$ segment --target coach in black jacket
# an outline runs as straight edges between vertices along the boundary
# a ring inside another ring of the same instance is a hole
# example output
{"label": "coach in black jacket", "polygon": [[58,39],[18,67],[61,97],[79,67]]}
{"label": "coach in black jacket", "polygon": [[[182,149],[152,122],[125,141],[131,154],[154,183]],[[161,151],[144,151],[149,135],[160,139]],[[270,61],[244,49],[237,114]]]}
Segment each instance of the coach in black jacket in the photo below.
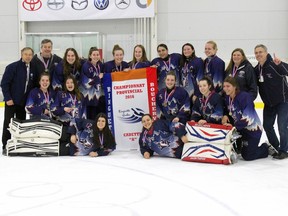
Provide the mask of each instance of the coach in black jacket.
{"label": "coach in black jacket", "polygon": [[[259,93],[264,103],[263,118],[263,126],[269,141],[279,152],[274,158],[279,159],[283,159],[288,157],[288,91],[287,77],[288,75],[288,64],[283,62],[274,55],[274,61],[271,56],[267,51],[267,47],[261,44],[256,46],[254,50],[256,58],[258,62],[257,67],[256,65],[255,70],[258,80]],[[277,115],[277,121],[280,138],[280,143],[277,137],[274,128],[274,123]]]}
{"label": "coach in black jacket", "polygon": [[7,143],[7,140],[11,138],[11,134],[8,130],[10,119],[15,117],[21,120],[25,120],[26,118],[25,105],[27,96],[29,92],[33,87],[34,81],[34,75],[32,67],[30,63],[32,59],[34,53],[33,49],[29,47],[26,47],[21,50],[21,59],[8,65],[6,68],[1,81],[1,86],[4,98],[5,104],[4,118],[2,139],[3,149],[3,155],[5,152],[5,147]]}

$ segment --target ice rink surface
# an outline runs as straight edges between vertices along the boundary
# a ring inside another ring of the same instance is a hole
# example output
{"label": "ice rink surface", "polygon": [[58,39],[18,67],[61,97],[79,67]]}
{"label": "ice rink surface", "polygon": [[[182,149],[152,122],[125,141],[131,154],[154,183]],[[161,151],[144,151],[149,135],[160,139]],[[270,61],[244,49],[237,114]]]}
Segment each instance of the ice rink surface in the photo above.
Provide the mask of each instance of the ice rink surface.
{"label": "ice rink surface", "polygon": [[[0,156],[0,216],[70,215],[127,216],[167,215],[216,215],[227,216],[233,215],[250,216],[287,214],[288,174],[288,159],[280,160],[275,160],[270,157],[263,159],[248,162],[240,159],[235,165],[224,165],[184,162],[177,159],[154,157],[148,160],[143,159],[138,151],[125,152],[116,150],[110,156],[94,158],[86,157],[12,157]],[[1,121],[0,126],[2,135],[3,115],[4,108],[0,108]],[[260,118],[262,110],[258,110]],[[265,141],[265,136],[261,139]]]}

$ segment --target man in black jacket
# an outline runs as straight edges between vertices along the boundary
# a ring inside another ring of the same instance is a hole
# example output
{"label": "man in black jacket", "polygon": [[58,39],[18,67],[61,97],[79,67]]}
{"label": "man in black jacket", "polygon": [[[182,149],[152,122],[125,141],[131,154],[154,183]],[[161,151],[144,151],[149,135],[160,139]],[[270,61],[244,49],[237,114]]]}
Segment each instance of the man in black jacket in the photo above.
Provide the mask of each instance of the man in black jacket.
{"label": "man in black jacket", "polygon": [[15,117],[21,120],[25,120],[26,118],[25,105],[27,96],[29,92],[34,86],[34,73],[31,61],[34,53],[33,49],[29,47],[26,47],[21,50],[21,59],[8,65],[6,68],[1,81],[1,86],[4,98],[5,104],[4,118],[2,139],[3,149],[2,154],[5,155],[5,149],[7,142],[12,136],[8,130],[10,119]]}
{"label": "man in black jacket", "polygon": [[[256,58],[258,62],[257,66],[254,68],[258,79],[258,84],[260,96],[264,103],[263,118],[263,126],[269,141],[279,152],[278,155],[273,156],[276,159],[283,159],[288,157],[288,90],[287,78],[288,74],[288,64],[284,63],[278,58],[274,55],[274,60],[271,56],[267,51],[267,47],[262,44],[256,46],[254,50]],[[280,138],[280,143],[277,137],[274,128],[274,124],[277,116],[277,121]]]}

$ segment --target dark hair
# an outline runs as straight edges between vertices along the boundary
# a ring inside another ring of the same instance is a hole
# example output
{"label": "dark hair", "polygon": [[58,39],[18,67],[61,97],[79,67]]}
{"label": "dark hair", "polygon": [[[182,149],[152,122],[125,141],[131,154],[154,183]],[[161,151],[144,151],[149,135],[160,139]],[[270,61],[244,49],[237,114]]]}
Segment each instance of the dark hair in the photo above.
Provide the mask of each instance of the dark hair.
{"label": "dark hair", "polygon": [[41,73],[39,77],[38,82],[38,84],[43,76],[48,76],[49,77],[49,81],[50,83],[49,88],[51,85],[51,77],[49,72],[44,71],[44,72]]}
{"label": "dark hair", "polygon": [[53,45],[53,44],[52,40],[48,39],[43,39],[41,42],[41,49],[43,46],[43,44],[51,43],[52,47]]}
{"label": "dark hair", "polygon": [[135,46],[133,50],[133,60],[131,61],[131,65],[135,64],[137,61],[134,54],[135,52],[135,50],[138,46],[142,51],[142,56],[140,60],[140,62],[148,61],[145,49],[143,45],[139,44]]}
{"label": "dark hair", "polygon": [[164,49],[168,50],[168,48],[166,44],[161,43],[161,45],[160,43],[157,47],[157,52],[158,50],[158,48],[161,47],[166,48]]}
{"label": "dark hair", "polygon": [[212,91],[214,90],[214,85],[210,77],[206,76],[203,77],[203,78],[199,80],[199,84],[201,80],[202,81],[206,81],[209,87],[210,84],[210,86],[209,90]]}
{"label": "dark hair", "polygon": [[[146,115],[147,116],[151,119],[153,120],[153,117],[148,113],[144,114],[141,118],[141,123],[143,119]],[[143,132],[145,129],[143,125],[142,130]]]}
{"label": "dark hair", "polygon": [[115,51],[121,50],[119,51],[122,51],[124,56],[124,52],[123,48],[122,48],[117,44],[115,45],[114,46],[112,51],[113,57],[115,53]]}
{"label": "dark hair", "polygon": [[180,66],[183,67],[187,58],[187,57],[185,56],[183,51],[185,46],[187,46],[191,47],[192,51],[193,49],[192,55],[188,57],[190,59],[192,59],[196,57],[196,55],[194,47],[191,43],[185,43],[182,47],[182,56],[180,60]]}
{"label": "dark hair", "polygon": [[233,54],[238,51],[239,52],[240,52],[243,57],[243,59],[241,63],[244,61],[247,61],[247,58],[245,54],[243,49],[239,48],[237,48],[232,51],[230,61],[226,69],[226,73],[230,73],[228,72],[231,71],[234,64],[233,59]]}
{"label": "dark hair", "polygon": [[73,92],[75,95],[77,99],[77,100],[81,100],[82,96],[78,86],[78,84],[74,76],[70,75],[69,75],[65,78],[64,85],[64,91],[67,92],[68,92],[66,85],[66,83],[68,79],[72,79],[72,80],[74,84],[74,88]]}
{"label": "dark hair", "polygon": [[88,56],[88,60],[91,61],[92,60],[90,56],[91,56],[94,51],[98,51],[99,53],[99,49],[96,47],[91,47],[89,50]]}
{"label": "dark hair", "polygon": [[236,87],[236,94],[240,92],[239,86],[236,79],[234,77],[228,76],[224,79],[224,80],[223,85],[224,83],[224,82],[228,82],[229,83],[233,86]]}
{"label": "dark hair", "polygon": [[94,143],[97,149],[98,148],[102,145],[101,144],[99,139],[99,135],[100,131],[98,127],[97,128],[97,123],[99,119],[100,118],[104,118],[106,122],[105,126],[102,131],[104,139],[103,138],[104,142],[103,144],[105,148],[111,148],[109,149],[116,147],[114,146],[115,142],[115,139],[110,130],[108,126],[108,121],[107,116],[103,113],[99,113],[96,117],[95,122],[93,128],[93,137]]}
{"label": "dark hair", "polygon": [[[64,77],[66,77],[71,74],[71,70],[75,70],[75,69],[79,71],[81,70],[81,62],[79,56],[77,52],[74,48],[67,48],[64,55],[63,60],[63,73]],[[74,53],[75,57],[75,61],[73,65],[75,67],[71,68],[71,66],[68,62],[67,60],[67,56],[69,51],[72,51]]]}

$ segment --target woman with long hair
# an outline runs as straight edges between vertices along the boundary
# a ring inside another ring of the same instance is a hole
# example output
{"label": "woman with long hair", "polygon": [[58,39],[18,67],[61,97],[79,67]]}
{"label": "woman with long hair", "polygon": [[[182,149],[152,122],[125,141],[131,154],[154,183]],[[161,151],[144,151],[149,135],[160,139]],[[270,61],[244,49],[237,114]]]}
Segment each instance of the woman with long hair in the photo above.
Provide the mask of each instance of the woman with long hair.
{"label": "woman with long hair", "polygon": [[92,157],[102,156],[106,156],[116,149],[116,144],[115,139],[110,130],[108,126],[108,122],[107,117],[104,113],[99,113],[96,117],[95,121],[88,120],[82,119],[76,119],[75,124],[71,127],[69,129],[68,133],[71,133],[70,142],[71,142],[70,151],[71,155],[88,155]]}
{"label": "woman with long hair", "polygon": [[96,115],[101,112],[105,112],[105,103],[102,103],[104,100],[104,93],[102,85],[102,79],[104,70],[104,66],[101,60],[99,48],[95,47],[91,47],[88,54],[88,60],[83,64],[82,71],[80,78],[79,88],[84,97],[85,102],[87,111],[87,119],[95,120]]}
{"label": "woman with long hair", "polygon": [[64,85],[64,80],[68,77],[66,76],[72,75],[78,82],[80,78],[82,64],[85,62],[80,59],[80,58],[77,52],[74,48],[67,48],[65,52],[64,56],[61,62],[56,66],[55,71],[53,76],[52,85],[53,89],[57,91],[63,89]]}
{"label": "woman with long hair", "polygon": [[224,81],[224,87],[223,89],[226,94],[225,100],[226,110],[225,114],[222,119],[222,125],[230,125],[234,126],[241,135],[242,141],[241,155],[244,160],[253,160],[261,158],[266,158],[268,155],[268,151],[271,155],[277,152],[270,143],[264,143],[259,145],[262,133],[262,126],[260,120],[254,107],[253,101],[251,97],[248,93],[244,91],[240,91],[236,79],[233,77],[227,76]]}
{"label": "woman with long hair", "polygon": [[209,77],[203,77],[199,82],[199,87],[201,94],[201,96],[197,98],[194,105],[193,106],[192,111],[191,120],[197,122],[201,125],[208,123],[221,124],[221,122],[223,115],[223,107],[224,105],[222,97],[219,94],[215,93],[212,81]]}
{"label": "woman with long hair", "polygon": [[253,66],[252,65],[248,60],[242,48],[237,48],[232,51],[230,61],[226,69],[226,77],[229,76],[235,77],[236,80],[241,91],[245,91],[249,93],[251,96],[252,100],[255,100],[257,96],[257,84],[256,77]]}
{"label": "woman with long hair", "polygon": [[182,47],[182,56],[180,62],[180,86],[184,88],[188,93],[191,100],[191,104],[195,103],[196,98],[200,96],[198,85],[199,80],[203,77],[204,71],[204,63],[202,59],[196,56],[195,50],[193,45],[189,43],[185,43]]}
{"label": "woman with long hair", "polygon": [[54,102],[51,108],[51,110],[56,119],[63,123],[65,125],[69,126],[71,121],[76,118],[85,118],[86,120],[86,108],[83,102],[83,97],[79,90],[76,79],[71,75],[67,75],[65,82],[64,89],[63,91],[58,91]]}

